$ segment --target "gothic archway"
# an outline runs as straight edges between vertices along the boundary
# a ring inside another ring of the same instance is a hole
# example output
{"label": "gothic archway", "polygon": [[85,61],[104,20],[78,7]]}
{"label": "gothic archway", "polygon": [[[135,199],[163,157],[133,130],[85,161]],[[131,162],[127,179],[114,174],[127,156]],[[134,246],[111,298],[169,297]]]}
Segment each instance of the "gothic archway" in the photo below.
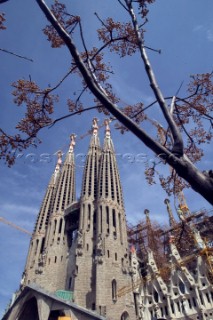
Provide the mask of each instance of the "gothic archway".
{"label": "gothic archway", "polygon": [[123,312],[121,316],[121,320],[130,320],[130,318],[128,312],[124,311],[126,312]]}
{"label": "gothic archway", "polygon": [[20,314],[17,319],[20,320],[39,320],[38,310],[36,298],[33,297],[24,304],[20,313]]}

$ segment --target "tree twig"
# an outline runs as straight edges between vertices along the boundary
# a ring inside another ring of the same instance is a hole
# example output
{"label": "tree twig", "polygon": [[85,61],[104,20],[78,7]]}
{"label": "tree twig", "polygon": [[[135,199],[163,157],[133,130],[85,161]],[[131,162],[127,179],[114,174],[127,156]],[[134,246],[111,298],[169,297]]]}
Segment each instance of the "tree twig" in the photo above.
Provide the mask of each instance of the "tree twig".
{"label": "tree twig", "polygon": [[80,114],[84,112],[96,109],[100,107],[102,107],[102,105],[98,106],[95,106],[89,107],[85,109],[80,110],[67,115],[63,116],[59,118],[55,119],[49,127],[49,129],[53,127],[56,123],[60,121],[68,118],[73,116],[77,114]]}
{"label": "tree twig", "polygon": [[34,62],[32,59],[27,57],[23,56],[20,55],[5,49],[0,48],[0,51],[10,54],[19,58],[21,58],[27,60],[31,62]]}

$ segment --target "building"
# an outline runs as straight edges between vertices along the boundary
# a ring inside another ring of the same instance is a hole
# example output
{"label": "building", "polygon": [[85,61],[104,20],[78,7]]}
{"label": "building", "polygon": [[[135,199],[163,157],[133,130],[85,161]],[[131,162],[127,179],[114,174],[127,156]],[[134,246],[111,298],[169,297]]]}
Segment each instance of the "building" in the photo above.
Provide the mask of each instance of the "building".
{"label": "building", "polygon": [[75,187],[75,169],[74,156],[75,136],[71,135],[71,144],[62,167],[61,151],[58,155],[58,161],[54,172],[49,183],[37,220],[31,241],[25,269],[22,280],[22,288],[30,287],[36,283],[37,292],[41,288],[44,292],[55,293],[62,290],[72,293],[72,301],[77,305],[109,319],[136,319],[134,296],[132,291],[118,300],[117,295],[118,288],[131,285],[132,281],[131,275],[128,273],[129,259],[125,214],[122,191],[113,144],[110,133],[109,122],[106,121],[104,144],[102,149],[99,141],[97,120],[93,119],[92,135],[86,161],[82,184],[82,190],[80,200],[76,202]]}
{"label": "building", "polygon": [[[93,119],[92,134],[87,155],[84,171],[80,200],[76,200],[75,183],[75,159],[74,155],[75,141],[75,136],[71,135],[70,146],[63,164],[61,151],[59,152],[57,164],[46,191],[38,216],[30,244],[26,265],[21,283],[21,287],[14,302],[4,316],[2,320],[46,320],[87,319],[130,320],[143,319],[148,320],[164,318],[169,319],[211,319],[213,311],[213,293],[209,267],[207,259],[198,251],[193,257],[197,272],[188,269],[174,242],[170,240],[169,249],[170,262],[166,267],[170,270],[168,280],[163,278],[156,259],[156,249],[152,246],[154,235],[149,232],[147,246],[141,239],[140,246],[142,254],[139,258],[136,246],[129,247],[126,219],[121,183],[108,121],[105,122],[105,136],[102,148],[99,140],[97,120]],[[151,230],[151,222],[149,218],[148,210],[146,210],[146,229]],[[175,220],[168,206],[171,227],[175,228]],[[198,240],[202,239],[198,230],[193,226],[193,231]],[[206,249],[202,247],[197,250]]]}

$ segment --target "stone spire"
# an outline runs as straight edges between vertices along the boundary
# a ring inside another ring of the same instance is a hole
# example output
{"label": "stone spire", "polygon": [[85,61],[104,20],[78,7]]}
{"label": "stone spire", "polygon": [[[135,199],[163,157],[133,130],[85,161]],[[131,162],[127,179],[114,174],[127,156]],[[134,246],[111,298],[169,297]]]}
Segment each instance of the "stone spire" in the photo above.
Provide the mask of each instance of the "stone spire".
{"label": "stone spire", "polygon": [[57,213],[61,214],[67,206],[68,206],[76,200],[75,179],[75,171],[74,156],[75,136],[73,133],[70,137],[70,144],[62,170],[55,198],[53,209],[53,214]]}
{"label": "stone spire", "polygon": [[144,213],[146,217],[146,221],[147,235],[148,244],[149,248],[151,248],[152,251],[153,249],[153,232],[150,218],[149,214],[149,210],[147,208],[146,210],[145,208]]}
{"label": "stone spire", "polygon": [[[96,203],[98,186],[99,164],[101,153],[101,149],[98,134],[98,122],[97,118],[93,118],[92,133],[85,163],[82,185],[80,204],[79,224],[77,232],[77,236],[70,249],[70,255],[68,269],[67,290],[74,290],[75,302],[80,305],[89,309],[94,309],[95,299],[95,278],[93,257],[96,246],[96,218],[97,214],[96,207]],[[87,296],[84,292],[88,292]]]}
{"label": "stone spire", "polygon": [[82,186],[82,190],[80,204],[80,219],[76,237],[72,244],[70,251],[68,270],[67,289],[73,291],[76,303],[86,308],[91,309],[104,316],[111,317],[116,320],[122,319],[127,313],[127,309],[130,318],[135,319],[133,308],[126,308],[126,305],[134,305],[132,291],[126,295],[118,298],[117,293],[119,288],[132,285],[131,277],[129,273],[129,259],[125,215],[122,192],[113,144],[111,138],[109,125],[109,121],[105,121],[106,126],[104,144],[103,150],[101,150],[98,135],[98,130],[97,119],[93,119],[92,135],[86,160]]}
{"label": "stone spire", "polygon": [[[112,140],[111,137],[109,125],[109,120],[105,120],[105,127],[106,125],[104,144],[101,158],[100,163],[99,182],[98,195],[98,204],[103,203],[99,207],[97,233],[99,238],[100,234],[103,238],[107,235],[119,237],[122,244],[123,243],[122,234],[126,232],[126,223],[121,222],[125,216],[124,209],[123,197],[118,168]],[[120,227],[125,223],[125,229],[122,233]],[[125,238],[125,245],[127,245],[127,241]]]}
{"label": "stone spire", "polygon": [[45,241],[46,240],[47,230],[50,218],[53,208],[53,203],[59,179],[61,173],[62,155],[61,150],[57,154],[58,158],[56,166],[47,188],[37,219],[34,230],[30,245],[28,254],[27,261],[24,273],[24,279],[22,280],[22,284],[26,284],[30,282],[34,279],[36,271],[38,273],[38,263],[41,256],[43,254]]}
{"label": "stone spire", "polygon": [[170,204],[170,200],[169,199],[165,199],[164,203],[166,204],[167,210],[169,217],[169,223],[171,227],[173,227],[177,224],[174,217]]}
{"label": "stone spire", "polygon": [[90,142],[89,149],[87,155],[84,172],[82,184],[82,188],[81,199],[90,197],[92,202],[97,196],[97,185],[98,181],[99,161],[101,153],[100,143],[98,135],[98,122],[97,118],[93,118],[92,132],[92,136]]}
{"label": "stone spire", "polygon": [[[122,312],[124,312],[126,305],[133,303],[133,297],[132,292],[117,298],[117,290],[125,286],[131,286],[131,279],[130,274],[126,273],[124,266],[129,266],[126,224],[125,214],[122,191],[117,163],[109,125],[109,120],[105,120],[105,135],[102,154],[100,161],[99,179],[97,205],[97,224],[96,228],[97,232],[95,258],[96,268],[95,272],[96,284],[96,301],[97,309],[101,315],[106,315],[115,319],[122,319]],[[135,318],[130,309],[129,319]],[[115,271],[111,272],[112,268]]]}
{"label": "stone spire", "polygon": [[58,153],[58,160],[54,174],[53,181],[57,181],[57,185],[55,189],[54,196],[52,200],[51,210],[49,212],[49,219],[45,235],[42,239],[42,243],[39,247],[40,242],[36,243],[38,247],[38,254],[37,259],[35,262],[36,268],[35,266],[34,274],[32,278],[35,283],[51,292],[61,289],[65,289],[67,264],[68,241],[66,232],[64,215],[65,209],[69,206],[76,200],[75,191],[75,169],[74,156],[75,136],[73,133],[70,137],[70,144],[59,178],[58,175],[59,169],[61,165],[61,152]]}
{"label": "stone spire", "polygon": [[105,133],[104,146],[103,148],[106,152],[106,150],[110,150],[114,151],[114,148],[113,143],[111,137],[111,132],[109,124],[110,124],[110,120],[109,119],[105,119],[104,123],[105,125]]}
{"label": "stone spire", "polygon": [[120,206],[124,207],[122,190],[121,186],[119,173],[116,160],[113,143],[111,137],[110,129],[109,124],[109,120],[105,120],[105,137],[104,141],[102,157],[101,156],[100,172],[99,195],[99,200],[102,198],[110,199]]}

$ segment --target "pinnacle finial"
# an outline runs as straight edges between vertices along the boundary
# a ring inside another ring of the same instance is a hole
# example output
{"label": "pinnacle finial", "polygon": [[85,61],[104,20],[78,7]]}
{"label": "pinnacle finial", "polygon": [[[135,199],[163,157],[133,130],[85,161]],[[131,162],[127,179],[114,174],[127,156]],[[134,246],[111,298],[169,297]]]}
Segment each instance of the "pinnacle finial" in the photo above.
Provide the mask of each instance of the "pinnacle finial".
{"label": "pinnacle finial", "polygon": [[62,163],[62,152],[60,149],[57,153],[57,159],[58,157],[57,161],[57,165],[60,167]]}
{"label": "pinnacle finial", "polygon": [[165,199],[164,202],[166,204],[167,210],[169,217],[169,222],[170,226],[174,226],[176,223],[175,218],[174,218],[172,210],[170,205],[170,201],[169,199]]}
{"label": "pinnacle finial", "polygon": [[75,144],[76,144],[75,139],[76,139],[76,135],[75,134],[71,134],[70,137],[70,145],[69,152],[73,153]]}
{"label": "pinnacle finial", "polygon": [[60,171],[61,166],[62,162],[62,152],[60,149],[57,153],[57,163],[55,168],[54,177],[54,185],[56,182],[56,180]]}
{"label": "pinnacle finial", "polygon": [[110,120],[109,119],[105,119],[104,123],[105,127],[105,133],[106,137],[110,137],[110,131],[111,133],[110,126],[109,127]]}
{"label": "pinnacle finial", "polygon": [[170,203],[170,200],[166,198],[164,201],[164,202],[166,205]]}
{"label": "pinnacle finial", "polygon": [[146,210],[145,208],[144,213],[146,216],[147,217],[149,218],[149,212],[150,212],[147,208]]}
{"label": "pinnacle finial", "polygon": [[93,126],[92,124],[93,135],[95,135],[96,136],[98,132],[98,120],[95,116],[95,118],[93,118]]}

